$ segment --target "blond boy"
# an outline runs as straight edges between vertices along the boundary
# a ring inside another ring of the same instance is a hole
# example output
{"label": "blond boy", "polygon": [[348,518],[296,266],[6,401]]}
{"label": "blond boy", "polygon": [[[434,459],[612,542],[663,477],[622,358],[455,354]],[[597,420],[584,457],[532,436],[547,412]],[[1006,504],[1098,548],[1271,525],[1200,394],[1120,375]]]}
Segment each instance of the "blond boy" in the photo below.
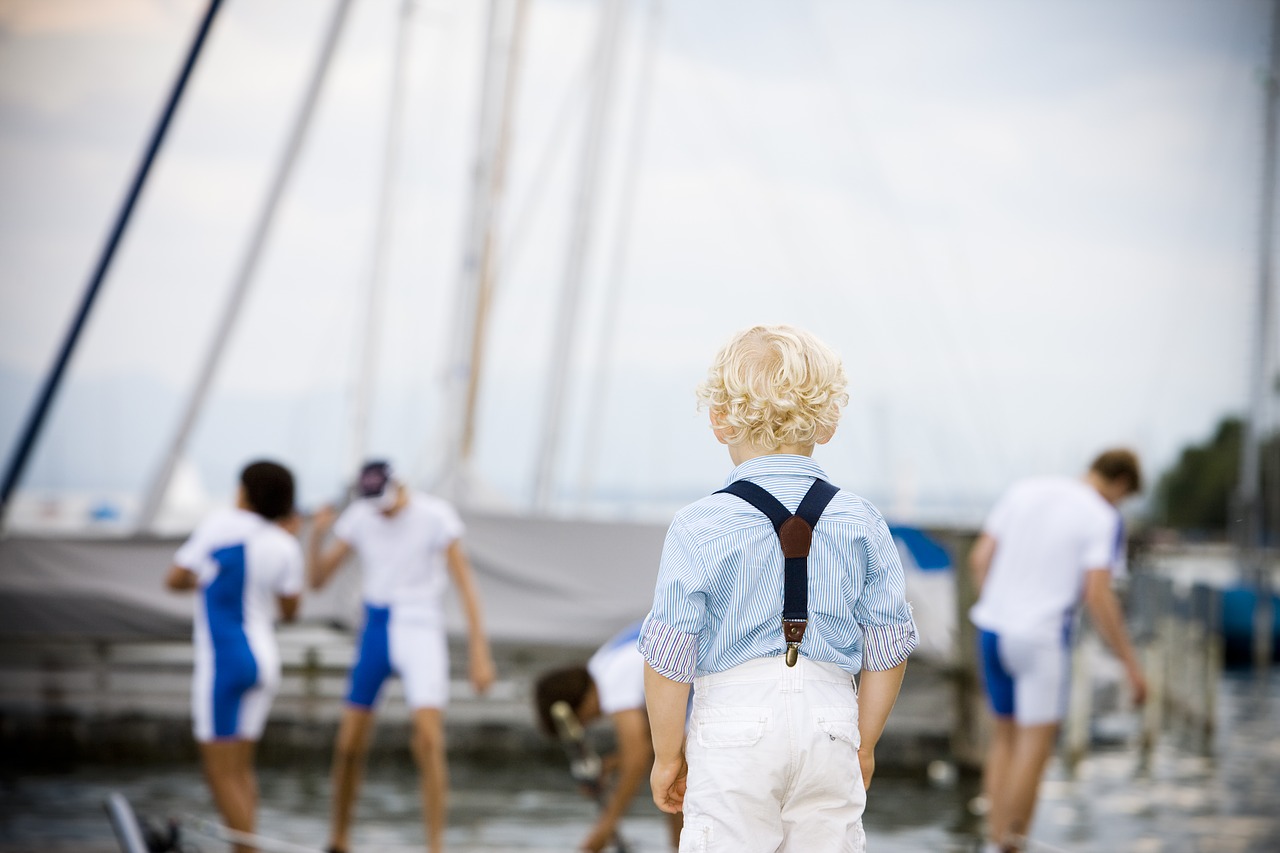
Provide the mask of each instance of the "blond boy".
{"label": "blond boy", "polygon": [[[712,494],[679,511],[672,523],[664,547],[653,604],[637,644],[646,661],[645,686],[655,752],[651,783],[655,803],[666,812],[685,812],[681,849],[716,851],[864,851],[861,817],[874,768],[874,749],[898,693],[908,657],[918,638],[904,594],[903,572],[886,523],[871,503],[825,483],[826,474],[811,458],[815,445],[830,441],[847,398],[845,374],[837,354],[809,333],[786,326],[755,326],[736,335],[717,356],[698,392],[717,440],[726,445],[734,465],[727,489],[744,480],[773,496],[776,510],[803,516],[811,494],[828,489],[805,544],[798,577],[807,597],[802,619],[795,618],[792,599],[794,543],[781,525],[738,492]],[[685,707],[692,682],[695,700],[686,738]],[[803,621],[799,635],[787,633]]]}

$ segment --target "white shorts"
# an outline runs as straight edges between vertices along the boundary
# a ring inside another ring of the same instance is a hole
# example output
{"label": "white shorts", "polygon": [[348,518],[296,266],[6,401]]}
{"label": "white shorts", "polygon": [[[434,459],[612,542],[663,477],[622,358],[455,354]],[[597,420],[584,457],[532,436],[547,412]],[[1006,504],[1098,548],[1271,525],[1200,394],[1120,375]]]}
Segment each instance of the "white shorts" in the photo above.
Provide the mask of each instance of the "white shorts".
{"label": "white shorts", "polygon": [[351,681],[347,699],[350,704],[362,708],[374,708],[383,682],[392,674],[399,675],[402,681],[407,705],[411,708],[445,708],[448,697],[448,653],[444,629],[429,621],[399,614],[395,609],[365,604],[366,620],[361,634],[357,660],[351,672]]}
{"label": "white shorts", "polygon": [[279,682],[278,660],[258,662],[263,656],[259,655],[257,660],[242,658],[233,662],[223,660],[216,666],[210,661],[197,660],[193,677],[192,702],[193,733],[197,741],[242,740],[260,740]]}
{"label": "white shorts", "polygon": [[817,853],[863,853],[866,844],[861,819],[866,800],[857,751],[859,743],[857,698],[851,675],[834,665],[800,658],[795,667],[787,667],[781,656],[753,660],[727,671],[695,679],[693,707],[686,743],[688,772],[680,850],[734,853]]}
{"label": "white shorts", "polygon": [[1065,717],[1070,687],[1070,661],[1071,651],[1068,637],[1032,637],[1002,634],[980,629],[979,634],[980,665],[986,690],[993,709],[997,715],[1013,718],[1016,723],[1024,726],[1057,723]]}

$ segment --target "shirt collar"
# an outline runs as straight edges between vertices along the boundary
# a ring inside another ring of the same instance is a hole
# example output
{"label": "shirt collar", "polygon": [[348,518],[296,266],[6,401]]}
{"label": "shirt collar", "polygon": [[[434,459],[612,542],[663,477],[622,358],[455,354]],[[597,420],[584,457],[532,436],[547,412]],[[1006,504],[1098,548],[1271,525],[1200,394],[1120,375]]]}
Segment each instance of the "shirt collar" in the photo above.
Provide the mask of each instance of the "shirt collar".
{"label": "shirt collar", "polygon": [[827,479],[825,472],[811,457],[787,454],[768,454],[745,461],[733,469],[726,481],[726,485],[740,479],[755,479],[768,476],[788,476]]}

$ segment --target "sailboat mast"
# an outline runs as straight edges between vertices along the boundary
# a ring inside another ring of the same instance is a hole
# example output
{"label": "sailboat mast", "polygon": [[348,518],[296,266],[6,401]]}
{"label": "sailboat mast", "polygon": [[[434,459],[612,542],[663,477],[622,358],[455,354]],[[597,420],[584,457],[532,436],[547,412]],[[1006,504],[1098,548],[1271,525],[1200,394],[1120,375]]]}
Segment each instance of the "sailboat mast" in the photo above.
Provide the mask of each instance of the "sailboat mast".
{"label": "sailboat mast", "polygon": [[281,162],[267,195],[236,277],[191,394],[188,399],[176,432],[152,480],[140,512],[137,530],[151,531],[168,488],[174,470],[200,412],[254,274],[263,249],[307,131],[352,0],[337,0],[315,68],[282,155]]}
{"label": "sailboat mast", "polygon": [[1238,498],[1242,524],[1240,532],[1243,556],[1255,577],[1257,592],[1254,631],[1254,661],[1257,666],[1266,669],[1271,658],[1272,632],[1272,606],[1270,578],[1264,548],[1265,509],[1262,495],[1261,448],[1265,426],[1269,385],[1268,366],[1273,309],[1272,250],[1276,185],[1277,108],[1280,97],[1280,3],[1273,3],[1271,9],[1270,61],[1264,84],[1265,94],[1259,252],[1258,256],[1250,387],[1250,411],[1243,433]]}
{"label": "sailboat mast", "polygon": [[11,497],[22,475],[93,306],[172,120],[221,4],[221,0],[210,0],[183,65],[171,91],[125,199],[86,289],[80,306],[52,368],[47,376],[6,470],[0,492],[0,530],[2,530]]}
{"label": "sailboat mast", "polygon": [[545,513],[549,509],[557,470],[563,419],[578,310],[595,217],[598,177],[604,134],[607,125],[623,10],[622,0],[605,0],[597,41],[594,79],[595,83],[587,119],[583,161],[576,193],[566,269],[552,345],[551,379],[535,480],[534,497],[535,508]]}
{"label": "sailboat mast", "polygon": [[[623,281],[626,274],[632,224],[651,95],[651,89],[662,10],[662,0],[650,0],[648,19],[644,37],[628,151],[624,159],[626,167],[621,195],[612,257],[605,285],[605,296],[596,355],[593,361],[594,375],[588,399],[593,411],[603,414],[612,370],[619,305]],[[585,503],[590,497],[597,468],[603,416],[592,418],[587,426],[579,472],[577,493],[579,501]]]}
{"label": "sailboat mast", "polygon": [[[450,377],[457,403],[446,410],[463,412],[449,443],[444,468],[445,488],[456,502],[466,504],[470,482],[491,299],[497,277],[496,263],[498,236],[518,86],[519,71],[527,14],[528,0],[491,0],[486,38],[477,139],[477,157],[473,176],[471,206],[459,288],[460,302]],[[505,27],[508,41],[505,52],[497,49]]]}
{"label": "sailboat mast", "polygon": [[386,257],[389,245],[392,204],[401,148],[400,143],[405,83],[404,79],[411,19],[414,9],[415,0],[403,0],[397,19],[397,36],[392,68],[392,80],[379,201],[375,223],[372,260],[360,363],[353,395],[352,420],[345,473],[355,474],[369,448],[368,433],[369,415],[373,405],[373,392],[377,379],[377,362],[386,286]]}
{"label": "sailboat mast", "polygon": [[471,370],[464,410],[465,417],[460,450],[461,461],[465,475],[463,482],[468,482],[474,447],[479,395],[484,371],[485,339],[497,270],[496,265],[497,231],[501,216],[517,92],[518,78],[528,4],[527,0],[515,0],[502,94],[502,104],[492,165],[488,211],[482,241],[477,279],[477,298],[474,325],[471,337]]}

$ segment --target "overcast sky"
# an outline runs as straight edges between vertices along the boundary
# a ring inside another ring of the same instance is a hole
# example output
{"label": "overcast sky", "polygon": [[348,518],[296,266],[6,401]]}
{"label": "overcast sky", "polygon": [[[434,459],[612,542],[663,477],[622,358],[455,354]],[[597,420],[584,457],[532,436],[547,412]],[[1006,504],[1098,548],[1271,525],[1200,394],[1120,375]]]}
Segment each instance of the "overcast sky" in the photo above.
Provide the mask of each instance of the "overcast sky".
{"label": "overcast sky", "polygon": [[[818,453],[833,479],[906,520],[973,521],[1008,481],[1027,474],[1075,472],[1111,443],[1135,446],[1153,475],[1245,401],[1257,254],[1262,98],[1270,4],[1237,0],[1044,2],[719,2],[628,4],[568,393],[557,486],[563,511],[593,503],[654,517],[719,485],[730,464],[707,430],[691,393],[715,351],[733,331],[756,322],[802,324],[830,342],[846,359],[852,400],[836,439]],[[27,482],[34,488],[136,492],[166,440],[244,249],[332,7],[310,0],[227,0],[101,298]],[[0,0],[0,447],[7,453],[59,343],[202,12],[195,0]],[[295,465],[309,503],[335,494],[345,475],[347,417],[368,283],[400,0],[356,0],[311,133],[189,455],[208,493],[223,496],[240,462],[265,453]],[[485,4],[463,0],[420,0],[408,25],[409,62],[370,450],[388,454],[423,484],[439,474],[448,409],[442,389],[453,330],[475,136]],[[517,508],[531,499],[582,148],[599,2],[531,0],[502,233],[503,270],[489,331],[477,454],[478,474]],[[643,45],[658,21],[648,113],[639,120]],[[629,228],[620,240],[623,174],[639,168]],[[605,322],[608,287],[616,287],[617,319]],[[608,366],[604,393],[593,392],[600,364]]]}

